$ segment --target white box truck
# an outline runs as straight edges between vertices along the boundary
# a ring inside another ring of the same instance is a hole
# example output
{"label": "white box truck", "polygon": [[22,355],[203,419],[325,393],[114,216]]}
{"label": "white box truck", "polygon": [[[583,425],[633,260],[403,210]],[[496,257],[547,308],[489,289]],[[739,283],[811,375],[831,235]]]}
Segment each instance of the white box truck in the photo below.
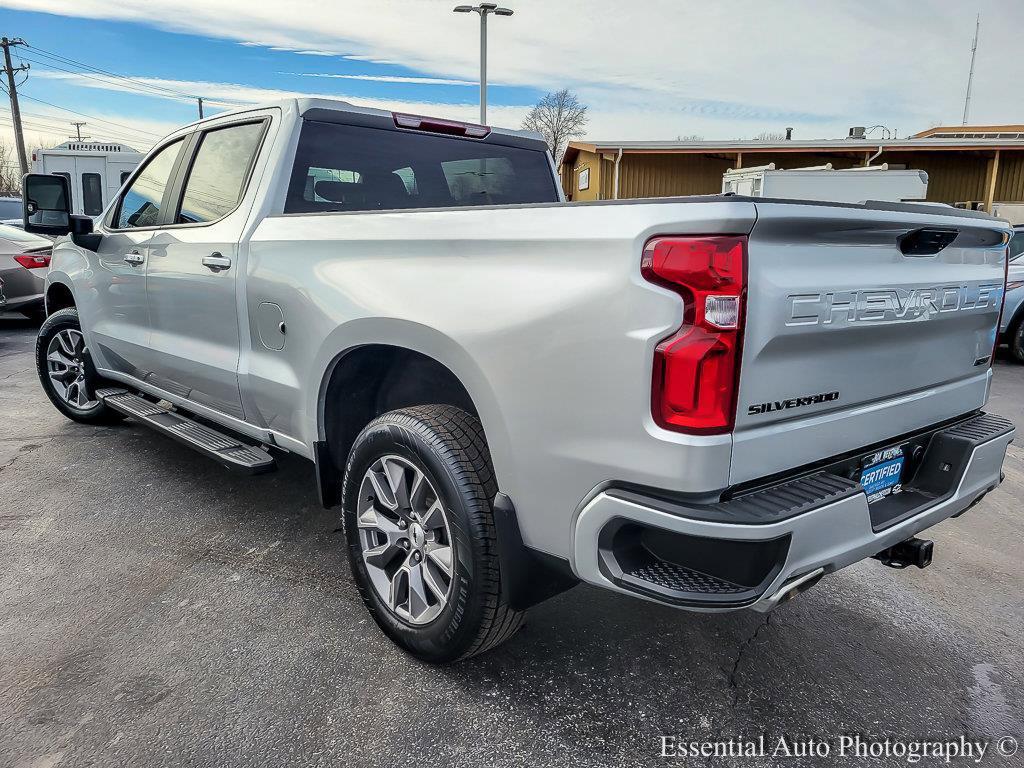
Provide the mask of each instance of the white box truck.
{"label": "white box truck", "polygon": [[133,148],[117,142],[81,141],[71,140],[51,149],[39,149],[32,151],[32,173],[57,174],[67,178],[71,192],[73,213],[91,216],[99,215],[145,155]]}
{"label": "white box truck", "polygon": [[837,170],[828,165],[787,170],[777,169],[774,164],[742,169],[729,169],[723,176],[722,193],[733,193],[745,196],[855,203],[871,200],[894,202],[919,201],[927,199],[928,174],[920,170],[894,170],[886,164]]}

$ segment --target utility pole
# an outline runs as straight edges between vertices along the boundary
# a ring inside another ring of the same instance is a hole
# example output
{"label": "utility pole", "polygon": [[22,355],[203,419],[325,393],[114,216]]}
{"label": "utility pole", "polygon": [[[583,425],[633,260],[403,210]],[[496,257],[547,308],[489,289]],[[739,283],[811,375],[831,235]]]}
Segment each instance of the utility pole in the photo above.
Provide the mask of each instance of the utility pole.
{"label": "utility pole", "polygon": [[28,70],[30,65],[22,65],[16,68],[12,65],[10,50],[11,46],[25,45],[26,43],[21,38],[9,39],[3,36],[0,40],[0,45],[3,49],[4,61],[4,72],[7,76],[8,92],[10,99],[12,119],[21,173],[23,175],[28,173],[28,163],[24,140],[20,109],[17,94],[17,84],[15,80],[15,73]]}
{"label": "utility pole", "polygon": [[980,12],[976,19],[976,28],[971,51],[971,61],[963,115],[962,125],[967,125],[968,121],[970,103],[973,79],[980,26]]}
{"label": "utility pole", "polygon": [[76,131],[76,136],[70,136],[68,137],[79,141],[90,138],[90,135],[83,136],[81,133],[81,128],[87,124],[86,122],[82,121],[72,121],[71,124],[75,127]]}
{"label": "utility pole", "polygon": [[476,12],[480,17],[480,124],[486,124],[487,82],[487,14],[493,14],[497,16],[513,16],[513,9],[499,7],[494,3],[481,3],[477,6],[459,5],[452,10],[458,13],[465,13]]}
{"label": "utility pole", "polygon": [[200,119],[204,118],[203,104],[203,100],[201,97],[197,97],[198,107],[198,114]]}

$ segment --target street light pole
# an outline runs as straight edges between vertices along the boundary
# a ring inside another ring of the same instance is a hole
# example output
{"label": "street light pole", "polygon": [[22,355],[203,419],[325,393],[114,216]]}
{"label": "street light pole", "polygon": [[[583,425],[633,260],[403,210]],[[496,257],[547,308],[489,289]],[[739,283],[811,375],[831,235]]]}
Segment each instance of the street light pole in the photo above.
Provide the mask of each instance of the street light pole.
{"label": "street light pole", "polygon": [[505,7],[499,7],[494,3],[481,3],[477,6],[459,5],[452,10],[458,13],[466,13],[475,12],[480,16],[480,123],[486,125],[487,83],[487,17],[489,13],[499,16],[513,16],[513,10]]}

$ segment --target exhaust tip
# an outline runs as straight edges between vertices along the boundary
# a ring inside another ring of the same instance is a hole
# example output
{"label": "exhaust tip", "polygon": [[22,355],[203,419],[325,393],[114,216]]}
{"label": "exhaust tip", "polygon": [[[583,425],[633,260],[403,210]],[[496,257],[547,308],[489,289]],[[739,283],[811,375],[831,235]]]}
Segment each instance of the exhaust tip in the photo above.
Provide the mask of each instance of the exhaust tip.
{"label": "exhaust tip", "polygon": [[809,573],[791,580],[785,584],[773,595],[768,600],[769,604],[774,607],[792,599],[815,586],[822,578],[825,574],[825,568],[821,567]]}

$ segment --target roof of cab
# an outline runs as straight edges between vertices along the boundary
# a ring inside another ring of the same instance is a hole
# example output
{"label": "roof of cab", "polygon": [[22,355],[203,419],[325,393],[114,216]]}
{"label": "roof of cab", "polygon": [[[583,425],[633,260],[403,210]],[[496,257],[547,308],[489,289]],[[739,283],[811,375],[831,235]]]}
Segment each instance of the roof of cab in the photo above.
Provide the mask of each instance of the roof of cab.
{"label": "roof of cab", "polygon": [[[297,97],[258,103],[219,113],[190,124],[195,125],[217,118],[269,108],[293,109],[301,116],[315,110],[323,110],[343,112],[374,117],[392,119],[394,112],[390,111],[360,106],[343,100],[319,97]],[[531,140],[544,141],[542,135],[537,132],[489,126],[491,133]],[[451,120],[452,118],[435,115],[431,115],[439,119]]]}

